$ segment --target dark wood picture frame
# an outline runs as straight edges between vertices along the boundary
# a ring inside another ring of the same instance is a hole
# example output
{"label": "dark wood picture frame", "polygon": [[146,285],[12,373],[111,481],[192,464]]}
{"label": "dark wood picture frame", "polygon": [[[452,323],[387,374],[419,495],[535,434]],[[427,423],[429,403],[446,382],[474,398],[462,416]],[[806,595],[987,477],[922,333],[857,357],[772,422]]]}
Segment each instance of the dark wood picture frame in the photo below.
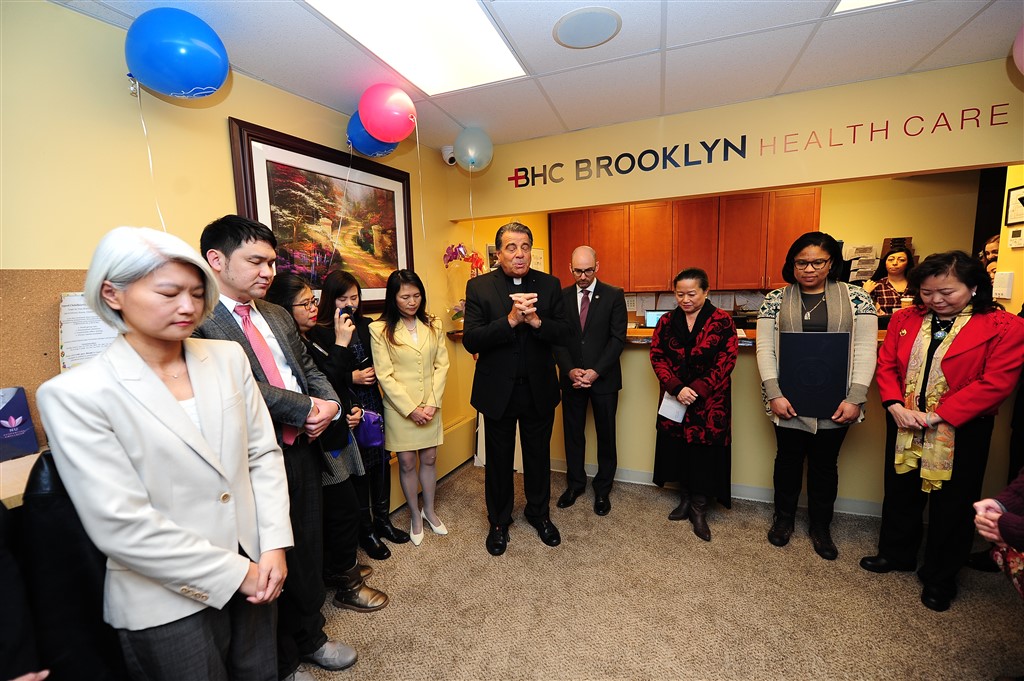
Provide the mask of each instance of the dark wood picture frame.
{"label": "dark wood picture frame", "polygon": [[[383,308],[384,282],[391,269],[413,269],[412,235],[409,174],[367,159],[235,118],[228,118],[237,208],[239,214],[271,226],[278,238],[279,266],[285,271],[292,269],[310,279],[314,289],[319,289],[324,275],[331,269],[347,269],[361,282],[363,311],[377,311]],[[342,190],[345,200],[355,190],[366,192],[386,204],[380,213],[393,222],[393,226],[368,226],[343,215],[339,204],[328,202],[328,211],[333,217],[323,217],[324,201],[309,208],[305,215],[282,211],[273,202],[268,168],[271,164],[304,180],[313,177],[321,189],[328,185]],[[394,251],[394,259],[382,262],[374,250],[379,247],[384,254]],[[282,227],[283,215],[294,222],[292,228]],[[306,238],[301,241],[302,249],[290,249],[288,245],[300,243],[299,233]],[[325,238],[331,247],[324,265]],[[346,261],[346,255],[354,256],[352,266]]]}
{"label": "dark wood picture frame", "polygon": [[1006,226],[1024,223],[1024,185],[1008,189],[1007,194],[1005,220]]}

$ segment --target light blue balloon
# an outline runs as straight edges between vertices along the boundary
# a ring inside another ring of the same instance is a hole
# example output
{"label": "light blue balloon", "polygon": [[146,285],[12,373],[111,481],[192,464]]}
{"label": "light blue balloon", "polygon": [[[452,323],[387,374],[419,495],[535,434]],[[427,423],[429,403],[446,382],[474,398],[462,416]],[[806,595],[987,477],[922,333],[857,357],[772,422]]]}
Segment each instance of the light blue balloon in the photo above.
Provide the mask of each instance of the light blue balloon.
{"label": "light blue balloon", "polygon": [[392,143],[384,142],[373,137],[364,127],[357,111],[352,116],[347,127],[347,136],[349,144],[358,152],[365,156],[378,158],[386,156],[393,152],[398,146],[398,142]]}
{"label": "light blue balloon", "polygon": [[456,160],[460,167],[466,170],[475,172],[484,169],[490,164],[493,154],[493,145],[487,134],[479,128],[465,128],[457,137],[454,144],[454,151]]}
{"label": "light blue balloon", "polygon": [[208,96],[221,87],[227,78],[229,67],[228,55],[223,43],[215,31],[201,19],[183,10],[172,8],[156,8],[143,13],[130,25],[125,42],[125,57],[131,76],[147,88],[168,96],[193,99]]}

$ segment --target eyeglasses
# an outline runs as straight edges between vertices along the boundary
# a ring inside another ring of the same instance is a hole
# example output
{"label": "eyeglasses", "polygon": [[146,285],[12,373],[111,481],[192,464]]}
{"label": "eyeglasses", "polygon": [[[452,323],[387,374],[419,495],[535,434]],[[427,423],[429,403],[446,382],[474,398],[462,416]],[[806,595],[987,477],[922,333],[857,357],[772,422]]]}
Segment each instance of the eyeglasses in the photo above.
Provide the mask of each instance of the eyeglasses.
{"label": "eyeglasses", "polygon": [[292,307],[300,307],[304,308],[308,311],[315,309],[318,305],[318,299],[312,298],[306,301],[293,304]]}
{"label": "eyeglasses", "polygon": [[796,270],[806,270],[808,266],[817,271],[825,267],[831,260],[831,258],[827,259],[819,259],[811,261],[803,260],[794,260],[794,266]]}
{"label": "eyeglasses", "polygon": [[577,277],[594,275],[596,268],[576,269],[572,267],[571,272]]}

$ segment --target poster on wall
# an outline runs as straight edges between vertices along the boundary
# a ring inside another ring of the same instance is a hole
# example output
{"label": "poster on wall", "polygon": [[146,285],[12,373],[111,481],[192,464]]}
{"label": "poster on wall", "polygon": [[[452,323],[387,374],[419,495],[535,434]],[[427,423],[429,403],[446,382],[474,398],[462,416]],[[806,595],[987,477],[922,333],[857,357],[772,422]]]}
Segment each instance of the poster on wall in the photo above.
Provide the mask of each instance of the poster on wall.
{"label": "poster on wall", "polygon": [[328,272],[337,268],[351,273],[361,285],[365,309],[381,309],[388,275],[397,268],[413,269],[408,173],[334,149],[233,118],[229,118],[238,212],[271,227],[278,241],[277,271],[299,274],[318,290]]}

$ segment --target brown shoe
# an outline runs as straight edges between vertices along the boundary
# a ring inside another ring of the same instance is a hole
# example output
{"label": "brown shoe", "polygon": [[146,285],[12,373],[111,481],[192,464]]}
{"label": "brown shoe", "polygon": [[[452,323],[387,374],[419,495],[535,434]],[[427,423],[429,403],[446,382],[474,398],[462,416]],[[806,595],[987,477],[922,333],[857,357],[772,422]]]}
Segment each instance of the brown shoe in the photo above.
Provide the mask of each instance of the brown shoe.
{"label": "brown shoe", "polygon": [[336,607],[355,610],[361,612],[372,612],[381,609],[387,605],[390,598],[383,592],[366,585],[360,574],[360,567],[357,563],[353,568],[343,573],[344,582],[336,592],[333,603]]}
{"label": "brown shoe", "polygon": [[711,542],[711,533],[706,520],[708,502],[706,497],[699,495],[695,495],[691,502],[689,514],[689,518],[693,527],[693,531],[695,535],[704,541]]}

